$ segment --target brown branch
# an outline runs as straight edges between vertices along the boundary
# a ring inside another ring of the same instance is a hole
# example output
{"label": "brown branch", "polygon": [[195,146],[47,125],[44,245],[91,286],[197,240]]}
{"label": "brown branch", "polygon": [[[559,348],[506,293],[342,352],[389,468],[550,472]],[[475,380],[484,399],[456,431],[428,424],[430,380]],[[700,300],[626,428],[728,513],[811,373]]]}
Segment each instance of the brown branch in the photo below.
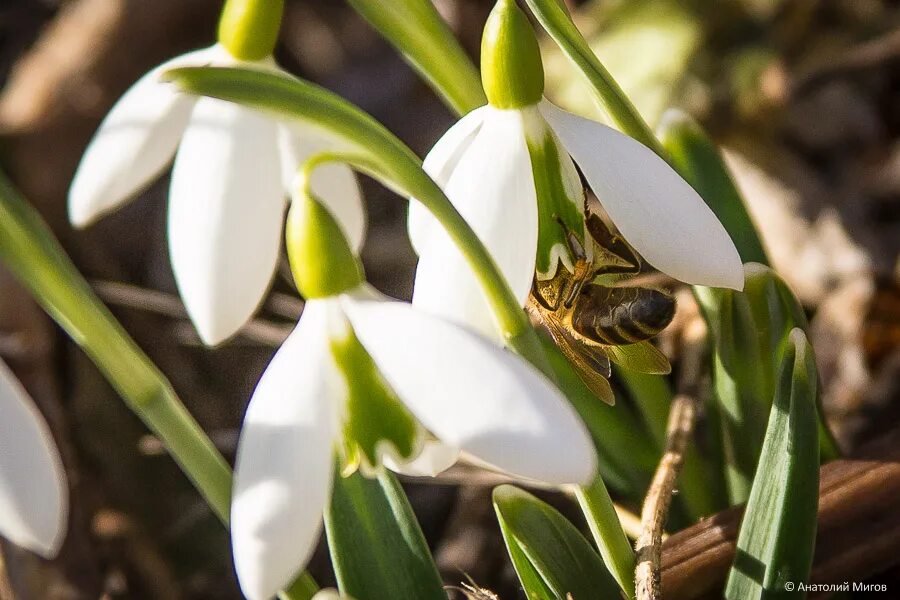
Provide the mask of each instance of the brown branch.
{"label": "brown branch", "polygon": [[685,452],[692,435],[697,411],[697,397],[706,332],[705,325],[699,317],[695,317],[686,326],[682,335],[685,343],[679,385],[682,391],[672,402],[668,420],[664,453],[655,473],[643,505],[641,517],[641,532],[636,542],[636,558],[635,579],[637,600],[657,600],[660,596],[660,571],[663,531],[674,494],[677,479],[683,465]]}
{"label": "brown branch", "polygon": [[[818,528],[814,563],[809,583],[841,583],[845,581],[862,581],[900,563],[900,510],[896,501],[900,494],[900,427],[865,448],[858,458],[837,460],[823,466],[821,470]],[[733,559],[743,508],[737,507],[718,514],[671,536],[662,547],[661,585],[665,600],[687,600],[719,597]]]}
{"label": "brown branch", "polygon": [[679,395],[673,401],[670,409],[665,452],[654,476],[642,509],[641,522],[641,533],[636,542],[637,560],[635,575],[637,600],[657,600],[660,596],[659,590],[662,534],[674,491],[677,478],[683,463],[685,450],[692,433],[696,409],[696,401],[689,396]]}
{"label": "brown branch", "polygon": [[5,564],[2,545],[0,545],[0,599],[14,599],[13,590],[8,577]]}
{"label": "brown branch", "polygon": [[[188,316],[183,304],[177,296],[156,290],[147,289],[119,282],[93,281],[91,284],[98,296],[107,303],[118,306],[150,312],[176,319],[187,319]],[[279,324],[261,319],[253,319],[240,330],[239,335],[245,339],[262,345],[278,347],[283,343],[291,329],[290,325]],[[279,314],[289,314],[296,309],[295,319],[299,317],[303,304],[298,300],[276,294],[273,302]],[[189,329],[182,337],[193,343],[199,343],[199,338],[193,333],[193,329]]]}

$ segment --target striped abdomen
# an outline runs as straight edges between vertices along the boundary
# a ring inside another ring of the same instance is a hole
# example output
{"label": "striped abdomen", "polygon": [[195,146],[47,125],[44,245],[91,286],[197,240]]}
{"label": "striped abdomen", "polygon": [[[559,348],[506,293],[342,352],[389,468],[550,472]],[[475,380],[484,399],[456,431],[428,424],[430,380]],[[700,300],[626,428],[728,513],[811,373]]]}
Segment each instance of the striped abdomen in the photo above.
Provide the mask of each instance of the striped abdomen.
{"label": "striped abdomen", "polygon": [[625,345],[650,339],[662,331],[671,321],[675,312],[675,298],[669,294],[656,289],[637,287],[608,287],[597,285],[589,285],[582,291],[575,304],[572,322],[574,329],[582,335],[599,343],[610,345]]}

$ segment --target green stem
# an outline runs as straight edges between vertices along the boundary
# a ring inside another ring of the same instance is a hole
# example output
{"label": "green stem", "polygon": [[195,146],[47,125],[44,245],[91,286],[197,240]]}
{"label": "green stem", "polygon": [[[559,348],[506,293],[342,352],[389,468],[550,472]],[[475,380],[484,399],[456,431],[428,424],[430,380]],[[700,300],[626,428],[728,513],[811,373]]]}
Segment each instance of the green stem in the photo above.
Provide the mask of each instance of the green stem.
{"label": "green stem", "polygon": [[634,573],[635,565],[635,554],[618,518],[614,505],[602,478],[598,477],[589,486],[576,488],[576,496],[589,525],[592,534],[605,564],[629,599],[633,599],[635,595]]}
{"label": "green stem", "polygon": [[430,0],[348,0],[349,4],[391,43],[400,50],[406,60],[427,80],[429,84],[457,114],[461,115],[487,103],[478,71]]}
{"label": "green stem", "polygon": [[[163,442],[173,457],[223,523],[228,523],[231,495],[231,473],[227,463],[178,398],[166,378],[137,346],[98,298],[70,260],[38,213],[24,199],[0,171],[0,257],[49,314],[89,356],[131,409]],[[307,574],[299,578],[312,582]],[[310,596],[290,596],[299,600]]]}
{"label": "green stem", "polygon": [[279,600],[311,600],[320,589],[314,579],[308,573],[304,572],[297,577],[292,584],[278,594]]}
{"label": "green stem", "polygon": [[663,158],[665,153],[652,130],[612,76],[596,56],[585,38],[577,28],[567,10],[560,0],[525,0],[540,23],[570,60],[575,63],[581,72],[589,81],[604,109],[622,131],[649,147]]}
{"label": "green stem", "polygon": [[492,257],[471,228],[439,187],[422,169],[421,160],[395,136],[372,117],[333,93],[308,82],[279,74],[236,68],[190,67],[170,70],[165,76],[186,91],[223,99],[268,112],[285,119],[313,126],[331,136],[347,163],[379,180],[402,196],[415,198],[425,206],[442,225],[468,262],[482,287],[507,344],[545,373],[552,377],[552,373],[536,333]]}

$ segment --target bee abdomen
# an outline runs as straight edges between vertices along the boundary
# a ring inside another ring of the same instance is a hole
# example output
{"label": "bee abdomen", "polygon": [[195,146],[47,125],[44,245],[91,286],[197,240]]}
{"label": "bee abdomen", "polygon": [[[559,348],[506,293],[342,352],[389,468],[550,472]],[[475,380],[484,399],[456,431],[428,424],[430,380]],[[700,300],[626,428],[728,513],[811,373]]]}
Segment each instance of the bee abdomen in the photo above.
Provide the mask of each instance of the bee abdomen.
{"label": "bee abdomen", "polygon": [[675,298],[664,291],[649,288],[635,287],[608,287],[597,285],[590,285],[585,288],[576,303],[572,320],[574,329],[579,333],[597,342],[610,345],[625,345],[650,339],[662,331],[672,320],[675,310]]}

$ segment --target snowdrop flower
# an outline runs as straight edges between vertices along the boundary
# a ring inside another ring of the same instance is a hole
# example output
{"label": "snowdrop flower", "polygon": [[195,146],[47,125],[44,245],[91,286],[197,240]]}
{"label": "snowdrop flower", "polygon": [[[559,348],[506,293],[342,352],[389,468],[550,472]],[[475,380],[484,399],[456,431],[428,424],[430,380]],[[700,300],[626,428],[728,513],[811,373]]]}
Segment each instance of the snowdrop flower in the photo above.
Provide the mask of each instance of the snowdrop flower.
{"label": "snowdrop flower", "polygon": [[[466,115],[440,139],[425,159],[424,168],[442,188],[494,257],[516,295],[524,306],[534,278],[551,279],[560,265],[572,271],[573,263],[565,237],[567,228],[584,241],[584,194],[576,163],[616,227],[650,265],[686,283],[741,289],[743,282],[741,262],[732,240],[702,198],[666,163],[641,143],[600,123],[565,112],[543,98],[543,69],[532,26],[513,0],[499,0],[487,21],[482,48],[482,76],[489,104]],[[458,250],[433,219],[418,203],[411,203],[409,224],[411,239],[420,257],[413,303],[417,306],[473,326],[483,333],[496,335],[491,315],[477,283]]]}
{"label": "snowdrop flower", "polygon": [[66,530],[68,507],[68,491],[61,459],[47,424],[24,389],[4,363],[0,360],[0,534],[15,544],[49,558],[56,555],[62,543]]}
{"label": "snowdrop flower", "polygon": [[535,369],[517,357],[458,325],[428,315],[407,304],[385,298],[365,283],[358,260],[328,210],[310,196],[294,199],[288,222],[288,248],[295,280],[308,302],[298,324],[269,364],[253,395],[246,414],[238,448],[231,519],[234,560],[243,593],[252,600],[269,598],[304,567],[318,540],[335,473],[335,450],[344,474],[359,468],[367,475],[384,465],[405,471],[434,474],[451,465],[462,452],[475,461],[518,476],[555,484],[588,483],[596,474],[596,457],[588,432],[560,392]]}
{"label": "snowdrop flower", "polygon": [[[161,73],[173,67],[213,65],[279,70],[272,57],[283,9],[283,0],[228,0],[223,10],[217,45],[174,58],[150,71],[125,94],[108,114],[85,152],[70,189],[69,211],[72,224],[82,227],[122,205],[153,181],[175,156],[169,194],[168,240],[175,278],[187,310],[203,341],[214,346],[234,334],[255,312],[273,277],[279,255],[286,189],[298,165],[310,154],[329,144],[320,133],[293,125],[278,124],[259,113],[219,99],[191,97],[160,81]],[[330,165],[318,170],[314,184],[320,196],[334,212],[355,249],[362,244],[365,219],[357,183],[351,171],[343,165]]]}

